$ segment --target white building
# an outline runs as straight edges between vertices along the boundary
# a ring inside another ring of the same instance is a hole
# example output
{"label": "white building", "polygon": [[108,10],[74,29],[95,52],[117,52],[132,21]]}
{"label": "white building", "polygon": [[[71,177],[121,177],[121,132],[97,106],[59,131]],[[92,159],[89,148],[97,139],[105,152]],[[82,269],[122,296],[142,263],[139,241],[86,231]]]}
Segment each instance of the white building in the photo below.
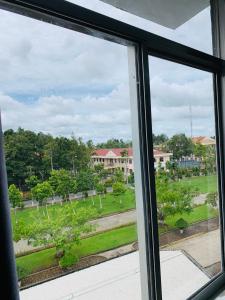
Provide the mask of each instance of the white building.
{"label": "white building", "polygon": [[[109,169],[113,172],[117,169],[123,170],[122,171],[126,174],[130,174],[134,171],[133,158],[133,152],[132,148],[113,148],[111,149],[96,149],[92,156],[92,161],[93,165],[102,164],[104,165],[104,169]],[[166,162],[170,161],[170,157],[172,156],[172,153],[166,153],[159,150],[154,150],[154,159],[155,169],[157,170],[159,166],[160,165],[164,170],[166,166]]]}

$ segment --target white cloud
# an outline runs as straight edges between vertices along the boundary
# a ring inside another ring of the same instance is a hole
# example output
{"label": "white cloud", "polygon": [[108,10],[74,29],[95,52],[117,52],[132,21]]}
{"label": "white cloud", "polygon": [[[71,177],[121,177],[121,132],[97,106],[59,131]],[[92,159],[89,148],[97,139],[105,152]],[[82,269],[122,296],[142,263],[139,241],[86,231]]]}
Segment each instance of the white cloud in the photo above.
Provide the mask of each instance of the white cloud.
{"label": "white cloud", "polygon": [[25,128],[33,130],[37,132],[40,131],[54,135],[61,135],[70,136],[72,132],[77,136],[80,136],[86,139],[93,139],[97,141],[101,138],[103,139],[118,136],[118,134],[127,139],[131,138],[130,125],[130,115],[129,100],[128,96],[124,97],[127,87],[122,85],[107,95],[98,98],[86,97],[81,99],[69,98],[64,98],[60,96],[40,97],[34,104],[22,103],[10,97],[3,94],[0,95],[0,105],[2,109],[3,119],[3,125],[4,129],[12,128],[16,130],[19,126]]}
{"label": "white cloud", "polygon": [[[127,48],[123,46],[85,35],[66,29],[4,11],[0,11],[0,92],[0,105],[3,115],[3,127],[15,129],[19,126],[29,129],[59,135],[69,136],[72,132],[77,136],[82,136],[85,140],[90,139],[100,141],[115,137],[127,139],[131,138],[130,111],[128,81]],[[202,134],[213,135],[212,79],[208,73],[194,70],[190,68],[171,63],[160,59],[150,58],[150,72],[152,97],[153,128],[156,133],[164,133],[171,135],[177,132],[190,133],[190,103],[192,106],[193,130],[196,135]],[[193,19],[174,31],[118,10],[97,0],[73,0],[79,4],[84,5],[150,31],[208,52],[211,51],[211,37],[209,21],[209,10],[204,11]]]}

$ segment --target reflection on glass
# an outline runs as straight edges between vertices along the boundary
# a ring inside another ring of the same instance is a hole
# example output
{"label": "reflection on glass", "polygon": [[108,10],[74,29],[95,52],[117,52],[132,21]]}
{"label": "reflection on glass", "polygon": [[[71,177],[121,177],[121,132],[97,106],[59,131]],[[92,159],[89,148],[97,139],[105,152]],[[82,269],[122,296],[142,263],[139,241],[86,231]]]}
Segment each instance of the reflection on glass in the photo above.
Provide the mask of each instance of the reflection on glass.
{"label": "reflection on glass", "polygon": [[127,1],[105,0],[68,0],[68,1],[121,21],[172,40],[202,51],[212,54],[212,39],[211,20],[210,1],[194,1],[187,6],[184,1],[142,1],[137,1],[133,0]]}
{"label": "reflection on glass", "polygon": [[216,147],[213,90],[212,74],[156,58],[150,57],[149,62],[150,67],[153,133],[155,164],[155,171],[159,235],[162,279],[163,299],[185,299],[208,282],[221,271],[220,236],[216,156]]}

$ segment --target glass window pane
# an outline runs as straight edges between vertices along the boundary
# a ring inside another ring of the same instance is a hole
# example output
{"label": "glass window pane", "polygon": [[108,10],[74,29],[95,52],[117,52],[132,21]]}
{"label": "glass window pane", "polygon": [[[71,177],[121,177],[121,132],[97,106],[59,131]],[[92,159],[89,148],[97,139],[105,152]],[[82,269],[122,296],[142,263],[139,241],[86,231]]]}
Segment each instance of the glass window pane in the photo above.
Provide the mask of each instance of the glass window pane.
{"label": "glass window pane", "polygon": [[[176,1],[172,0],[163,2],[163,1],[149,1],[149,5],[146,1],[134,1],[131,5],[129,1],[123,1],[107,0],[103,1],[97,0],[68,0],[71,2],[87,8],[118,20],[164,37],[202,51],[212,54],[212,37],[211,22],[210,1],[193,1],[187,5],[185,1]],[[127,4],[127,7],[123,6],[123,4]],[[110,3],[114,4],[114,6],[109,4]]]}
{"label": "glass window pane", "polygon": [[[158,223],[160,247],[161,267],[163,299],[185,299],[211,280],[214,276],[221,272],[221,248],[219,219],[218,188],[217,182],[218,178],[216,159],[216,142],[214,108],[213,79],[212,74],[150,56],[149,60],[152,112],[154,152],[157,157],[155,164],[155,169]],[[160,157],[164,157],[164,161],[160,161]]]}
{"label": "glass window pane", "polygon": [[85,35],[63,28],[1,10],[0,15],[1,68],[0,85],[0,104],[2,115],[5,143],[5,149],[14,244],[18,275],[21,289],[20,300],[113,299],[126,299],[139,300],[141,296],[139,258],[136,223],[136,212],[132,131],[129,86],[128,57],[127,47]]}

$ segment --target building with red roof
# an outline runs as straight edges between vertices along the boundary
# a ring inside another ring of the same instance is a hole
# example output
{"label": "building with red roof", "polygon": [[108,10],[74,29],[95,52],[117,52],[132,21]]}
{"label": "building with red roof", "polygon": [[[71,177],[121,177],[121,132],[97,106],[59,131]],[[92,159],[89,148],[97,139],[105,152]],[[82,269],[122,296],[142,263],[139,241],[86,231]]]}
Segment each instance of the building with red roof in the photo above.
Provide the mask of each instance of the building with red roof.
{"label": "building with red roof", "polygon": [[[109,169],[113,172],[117,169],[119,169],[123,171],[125,175],[129,175],[130,174],[134,171],[133,158],[133,152],[132,148],[114,148],[110,149],[97,149],[93,152],[92,159],[92,164],[94,165],[98,164],[102,164],[104,165],[104,169]],[[160,164],[160,166],[165,169],[166,165],[166,162],[170,160],[172,153],[166,153],[160,150],[158,150],[154,149],[154,155],[155,167],[156,171]]]}
{"label": "building with red roof", "polygon": [[193,143],[196,144],[200,144],[206,146],[215,146],[216,142],[215,139],[209,137],[203,136],[196,136],[198,137],[193,137],[192,140]]}

